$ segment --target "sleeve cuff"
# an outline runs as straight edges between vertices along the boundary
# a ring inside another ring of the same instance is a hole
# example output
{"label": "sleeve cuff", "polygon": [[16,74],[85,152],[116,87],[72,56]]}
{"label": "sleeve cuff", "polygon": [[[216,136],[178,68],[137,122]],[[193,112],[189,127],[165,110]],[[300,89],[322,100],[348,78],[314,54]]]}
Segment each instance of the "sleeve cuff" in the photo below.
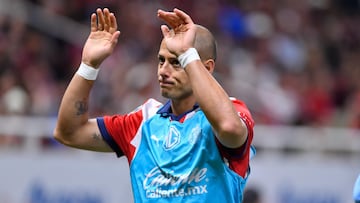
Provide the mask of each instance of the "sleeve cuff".
{"label": "sleeve cuff", "polygon": [[116,143],[112,137],[107,130],[106,127],[104,119],[105,118],[99,117],[96,119],[102,137],[105,141],[112,149],[116,154],[118,158],[124,155],[123,151],[120,148]]}

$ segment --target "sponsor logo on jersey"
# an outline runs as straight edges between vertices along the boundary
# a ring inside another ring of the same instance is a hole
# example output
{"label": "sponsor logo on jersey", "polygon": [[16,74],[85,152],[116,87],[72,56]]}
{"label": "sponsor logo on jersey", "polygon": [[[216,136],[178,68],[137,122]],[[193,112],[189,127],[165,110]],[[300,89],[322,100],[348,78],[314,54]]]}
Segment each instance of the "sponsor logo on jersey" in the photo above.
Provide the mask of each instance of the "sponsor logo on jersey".
{"label": "sponsor logo on jersey", "polygon": [[158,167],[154,167],[146,176],[143,182],[143,189],[145,190],[147,198],[158,198],[177,197],[195,195],[199,195],[208,193],[207,188],[207,177],[206,179],[207,168],[195,168],[194,170],[187,174],[174,175],[174,172],[166,172],[162,170]]}

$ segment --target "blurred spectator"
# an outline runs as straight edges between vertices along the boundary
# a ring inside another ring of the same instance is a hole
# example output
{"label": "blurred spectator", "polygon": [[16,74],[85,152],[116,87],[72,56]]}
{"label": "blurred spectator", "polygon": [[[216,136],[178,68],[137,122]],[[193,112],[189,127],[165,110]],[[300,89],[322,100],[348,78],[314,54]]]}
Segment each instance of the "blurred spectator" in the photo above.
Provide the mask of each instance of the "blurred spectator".
{"label": "blurred spectator", "polygon": [[19,115],[23,115],[29,113],[28,110],[30,106],[30,100],[29,96],[27,92],[21,84],[19,78],[17,78],[11,70],[5,70],[0,76],[0,85],[1,99],[0,103],[1,108],[0,111],[2,114],[9,115],[15,114]]}

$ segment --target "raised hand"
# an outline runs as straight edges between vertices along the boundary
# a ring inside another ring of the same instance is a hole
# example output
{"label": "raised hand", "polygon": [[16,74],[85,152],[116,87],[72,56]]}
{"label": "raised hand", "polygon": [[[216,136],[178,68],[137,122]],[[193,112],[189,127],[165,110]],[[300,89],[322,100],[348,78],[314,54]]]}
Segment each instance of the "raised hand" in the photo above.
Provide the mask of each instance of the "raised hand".
{"label": "raised hand", "polygon": [[183,53],[188,49],[195,46],[194,45],[196,29],[196,26],[188,14],[180,10],[175,8],[172,12],[167,12],[159,9],[157,14],[159,18],[166,22],[170,26],[162,25],[161,27],[162,33],[164,37],[165,42],[169,51],[178,56]]}
{"label": "raised hand", "polygon": [[95,68],[98,68],[103,61],[112,53],[114,49],[116,44],[117,44],[120,33],[117,29],[117,22],[115,17],[113,13],[110,13],[109,9],[105,8],[102,11],[99,7],[94,14],[91,15],[91,31],[89,36],[84,46],[82,56],[82,61],[86,64]]}

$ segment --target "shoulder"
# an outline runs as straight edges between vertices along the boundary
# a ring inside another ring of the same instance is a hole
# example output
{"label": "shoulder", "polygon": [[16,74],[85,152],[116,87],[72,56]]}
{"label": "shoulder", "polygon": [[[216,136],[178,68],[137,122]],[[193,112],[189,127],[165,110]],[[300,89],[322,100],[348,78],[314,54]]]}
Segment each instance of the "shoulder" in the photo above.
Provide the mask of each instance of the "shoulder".
{"label": "shoulder", "polygon": [[234,97],[229,97],[233,104],[236,110],[237,111],[239,116],[249,125],[247,126],[254,126],[254,121],[252,117],[251,113],[245,102]]}
{"label": "shoulder", "polygon": [[130,113],[128,114],[137,113],[141,112],[144,119],[150,118],[151,117],[156,114],[156,113],[161,106],[163,106],[163,104],[155,99],[151,98],[146,101],[140,106],[138,107]]}
{"label": "shoulder", "polygon": [[245,106],[246,108],[246,103],[243,101],[234,97],[229,97],[229,98],[233,103],[235,105]]}
{"label": "shoulder", "polygon": [[229,98],[232,102],[238,112],[242,112],[248,114],[250,114],[250,111],[247,106],[245,102],[234,97],[229,97]]}
{"label": "shoulder", "polygon": [[163,104],[157,100],[152,98],[148,99],[142,106],[142,109],[157,110],[162,106],[163,106]]}
{"label": "shoulder", "polygon": [[144,104],[152,106],[158,108],[163,105],[161,102],[153,98],[149,98]]}
{"label": "shoulder", "polygon": [[155,115],[157,111],[163,104],[155,99],[151,98],[147,100],[142,104],[136,107],[136,108],[129,112],[125,114],[121,114],[107,115],[103,116],[104,120],[108,123],[125,123],[123,122],[130,123],[141,123],[141,122],[150,118],[154,115]]}
{"label": "shoulder", "polygon": [[130,114],[141,111],[146,110],[159,109],[163,104],[155,99],[151,98],[150,98],[144,102],[144,103],[137,107],[128,114]]}

